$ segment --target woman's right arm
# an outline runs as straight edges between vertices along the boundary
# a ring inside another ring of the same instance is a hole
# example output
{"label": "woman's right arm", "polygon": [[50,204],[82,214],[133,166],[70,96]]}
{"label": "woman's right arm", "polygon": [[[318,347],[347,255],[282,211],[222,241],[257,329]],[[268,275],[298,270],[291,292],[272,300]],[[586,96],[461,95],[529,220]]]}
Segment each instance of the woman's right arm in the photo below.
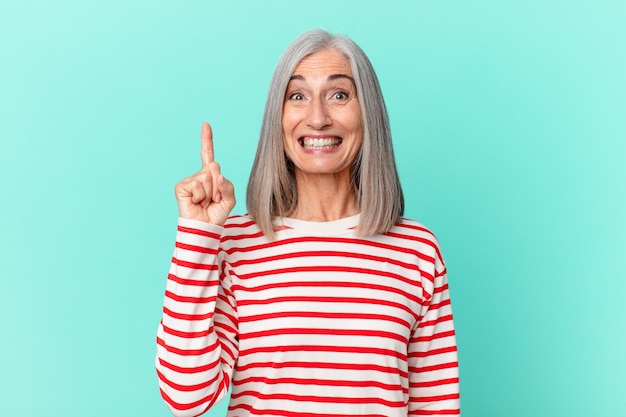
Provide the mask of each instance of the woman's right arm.
{"label": "woman's right arm", "polygon": [[220,237],[222,226],[235,204],[233,185],[221,175],[220,166],[213,161],[213,149],[210,125],[204,123],[202,130],[202,170],[176,185],[176,194],[180,215],[175,249],[167,282],[162,319],[158,329],[156,366],[162,395],[172,413],[178,416],[195,416],[204,412],[223,397],[228,390],[233,367],[237,356],[236,314],[228,278],[221,270],[218,258]]}

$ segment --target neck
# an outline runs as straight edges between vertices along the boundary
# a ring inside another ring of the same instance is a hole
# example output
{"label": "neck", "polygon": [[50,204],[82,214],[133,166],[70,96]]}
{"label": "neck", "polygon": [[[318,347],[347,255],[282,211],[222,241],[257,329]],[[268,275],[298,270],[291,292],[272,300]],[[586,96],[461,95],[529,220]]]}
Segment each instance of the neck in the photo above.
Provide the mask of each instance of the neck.
{"label": "neck", "polygon": [[296,172],[296,177],[298,197],[298,202],[296,207],[289,217],[301,220],[310,221],[325,222],[337,220],[358,214],[359,210],[357,199],[357,193],[355,187],[351,182],[349,176],[332,174],[324,175],[299,175]]}

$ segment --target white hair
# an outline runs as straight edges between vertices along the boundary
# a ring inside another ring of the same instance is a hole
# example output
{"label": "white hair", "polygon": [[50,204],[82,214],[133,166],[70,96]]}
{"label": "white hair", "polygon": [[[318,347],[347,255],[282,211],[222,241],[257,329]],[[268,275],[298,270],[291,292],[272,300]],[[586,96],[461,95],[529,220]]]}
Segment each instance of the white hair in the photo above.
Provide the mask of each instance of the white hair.
{"label": "white hair", "polygon": [[369,60],[360,47],[353,40],[341,35],[333,35],[323,30],[312,30],[298,37],[286,50],[281,57],[273,74],[266,103],[257,151],[249,179],[246,199],[247,211],[267,237],[274,238],[274,219],[278,216],[288,216],[295,209],[297,202],[297,186],[292,163],[285,154],[283,140],[282,115],[286,89],[293,72],[302,59],[317,52],[330,48],[341,52],[350,63],[361,108],[364,130],[361,148],[352,171],[352,179],[357,195],[357,201],[361,213],[357,233],[364,236],[387,232],[404,214],[404,198],[396,167],[387,112],[377,77]]}

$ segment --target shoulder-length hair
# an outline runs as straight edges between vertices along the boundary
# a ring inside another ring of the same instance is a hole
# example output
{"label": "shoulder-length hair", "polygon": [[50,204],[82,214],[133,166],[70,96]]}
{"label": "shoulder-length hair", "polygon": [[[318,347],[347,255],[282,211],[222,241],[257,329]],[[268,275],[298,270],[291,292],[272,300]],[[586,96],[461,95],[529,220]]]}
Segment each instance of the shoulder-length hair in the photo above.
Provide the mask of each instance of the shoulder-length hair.
{"label": "shoulder-length hair", "polygon": [[285,155],[283,140],[282,115],[287,85],[296,67],[302,59],[317,52],[330,48],[341,52],[350,62],[362,112],[363,128],[363,141],[352,172],[352,181],[357,193],[357,202],[361,213],[357,233],[363,237],[386,232],[401,219],[404,209],[404,198],[396,167],[387,112],[376,74],[369,60],[360,47],[349,38],[322,30],[312,30],[298,37],[285,51],[279,61],[272,77],[265,108],[257,151],[249,179],[246,198],[247,209],[249,214],[267,237],[274,239],[274,221],[277,216],[287,216],[295,210],[297,202],[297,186],[292,162]]}

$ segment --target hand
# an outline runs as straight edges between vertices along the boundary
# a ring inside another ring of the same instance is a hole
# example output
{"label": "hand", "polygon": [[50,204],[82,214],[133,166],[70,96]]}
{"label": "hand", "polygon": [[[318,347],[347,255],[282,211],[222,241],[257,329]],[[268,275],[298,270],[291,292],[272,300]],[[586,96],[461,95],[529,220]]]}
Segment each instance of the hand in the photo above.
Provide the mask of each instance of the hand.
{"label": "hand", "polygon": [[175,188],[175,193],[178,204],[180,217],[206,222],[218,225],[223,225],[236,203],[233,184],[222,176],[219,164],[214,161],[214,153],[211,127],[205,121],[202,126],[201,139],[202,144],[201,153],[202,166],[201,170],[178,183]]}

